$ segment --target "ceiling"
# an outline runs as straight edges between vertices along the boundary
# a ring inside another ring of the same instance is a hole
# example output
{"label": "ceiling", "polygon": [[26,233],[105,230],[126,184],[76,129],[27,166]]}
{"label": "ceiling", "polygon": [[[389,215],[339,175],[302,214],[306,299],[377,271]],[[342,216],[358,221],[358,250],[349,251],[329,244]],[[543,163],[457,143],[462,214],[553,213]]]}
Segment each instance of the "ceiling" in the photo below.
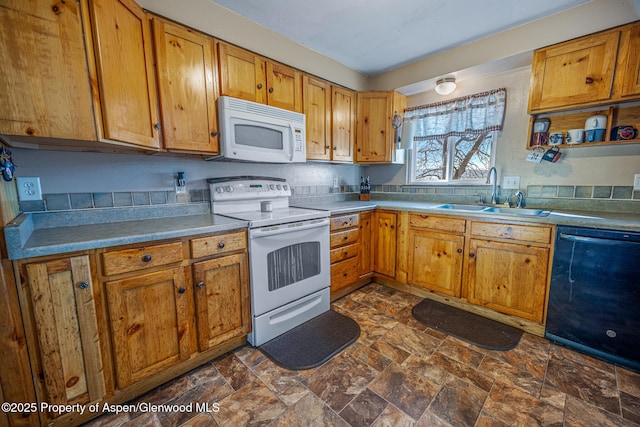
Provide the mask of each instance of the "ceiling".
{"label": "ceiling", "polygon": [[538,0],[532,1],[512,0],[244,0],[210,0],[334,60],[369,76],[376,75],[427,57],[510,29],[591,1],[587,0]]}

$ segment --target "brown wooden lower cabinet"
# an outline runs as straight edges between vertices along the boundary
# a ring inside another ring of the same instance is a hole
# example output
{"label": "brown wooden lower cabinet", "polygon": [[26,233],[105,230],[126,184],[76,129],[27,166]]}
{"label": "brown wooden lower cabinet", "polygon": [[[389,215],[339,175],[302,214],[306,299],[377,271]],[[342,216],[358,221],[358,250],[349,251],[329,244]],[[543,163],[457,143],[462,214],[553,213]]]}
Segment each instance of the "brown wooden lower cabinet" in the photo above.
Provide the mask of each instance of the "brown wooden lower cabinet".
{"label": "brown wooden lower cabinet", "polygon": [[484,306],[503,313],[542,323],[543,319],[549,259],[549,248],[522,244],[500,242],[488,240],[471,239],[468,263],[469,290],[468,301],[473,304]]}
{"label": "brown wooden lower cabinet", "polygon": [[[51,404],[60,405],[78,403],[86,404],[100,400],[107,395],[98,321],[96,310],[95,285],[92,279],[89,256],[82,255],[24,264],[24,272],[28,285],[29,301],[35,324],[35,344],[39,351],[39,358],[31,354],[34,378],[42,378],[40,400]],[[43,415],[45,419],[56,418],[59,414],[49,413]]]}
{"label": "brown wooden lower cabinet", "polygon": [[114,349],[116,374],[118,386],[123,388],[189,358],[190,354],[189,341],[189,325],[187,307],[187,291],[183,269],[176,267],[151,273],[134,276],[106,283],[110,317],[110,326]]}
{"label": "brown wooden lower cabinet", "polygon": [[372,238],[372,224],[373,212],[369,211],[370,212],[363,212],[359,214],[359,253],[358,257],[359,275],[362,278],[371,275],[373,271],[374,249]]}
{"label": "brown wooden lower cabinet", "polygon": [[193,265],[193,274],[194,280],[198,347],[200,351],[204,351],[234,337],[245,335],[251,330],[250,300],[247,257],[246,253],[241,253],[195,263]]}
{"label": "brown wooden lower cabinet", "polygon": [[410,264],[409,283],[423,288],[459,298],[461,294],[464,236],[448,234],[435,231],[411,229],[409,233],[410,255]]}
{"label": "brown wooden lower cabinet", "polygon": [[375,210],[373,217],[373,224],[372,228],[373,236],[373,244],[375,253],[373,266],[375,272],[392,278],[395,277],[396,267],[396,256],[397,248],[396,244],[397,234],[396,224],[397,220],[397,212],[391,211]]}

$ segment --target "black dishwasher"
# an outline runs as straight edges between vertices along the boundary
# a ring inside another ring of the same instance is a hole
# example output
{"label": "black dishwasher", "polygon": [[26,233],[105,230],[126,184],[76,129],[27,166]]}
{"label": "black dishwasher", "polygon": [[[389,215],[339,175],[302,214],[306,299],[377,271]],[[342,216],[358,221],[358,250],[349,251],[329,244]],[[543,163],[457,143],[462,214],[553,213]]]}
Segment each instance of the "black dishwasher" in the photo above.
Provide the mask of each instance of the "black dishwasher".
{"label": "black dishwasher", "polygon": [[545,335],[548,339],[606,360],[640,371],[640,233],[614,230],[593,229],[578,227],[558,226],[556,236]]}

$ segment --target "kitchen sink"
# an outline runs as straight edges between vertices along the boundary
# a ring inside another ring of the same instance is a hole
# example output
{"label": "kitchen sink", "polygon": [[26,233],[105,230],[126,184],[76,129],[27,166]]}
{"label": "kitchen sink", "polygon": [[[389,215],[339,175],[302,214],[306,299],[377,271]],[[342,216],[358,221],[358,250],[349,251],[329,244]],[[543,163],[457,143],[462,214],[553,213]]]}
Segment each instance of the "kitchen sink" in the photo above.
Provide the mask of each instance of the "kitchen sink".
{"label": "kitchen sink", "polygon": [[523,216],[535,216],[542,217],[547,216],[551,213],[548,211],[537,209],[515,208],[489,207],[485,209],[482,212],[495,213]]}
{"label": "kitchen sink", "polygon": [[550,215],[550,211],[538,209],[495,207],[478,205],[456,204],[444,204],[433,207],[436,209],[443,209],[455,211],[466,211],[501,214],[520,216],[533,216],[542,217]]}
{"label": "kitchen sink", "polygon": [[439,209],[444,209],[460,211],[482,211],[486,209],[487,207],[486,206],[476,205],[454,204],[442,204],[444,205],[439,205],[434,207],[434,208]]}

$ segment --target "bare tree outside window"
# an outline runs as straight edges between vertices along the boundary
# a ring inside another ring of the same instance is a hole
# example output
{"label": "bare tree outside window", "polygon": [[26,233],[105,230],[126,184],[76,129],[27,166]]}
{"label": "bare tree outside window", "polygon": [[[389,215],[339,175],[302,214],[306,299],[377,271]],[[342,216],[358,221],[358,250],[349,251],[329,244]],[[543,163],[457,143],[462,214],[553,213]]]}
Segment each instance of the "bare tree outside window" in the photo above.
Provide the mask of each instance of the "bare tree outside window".
{"label": "bare tree outside window", "polygon": [[413,178],[416,182],[485,181],[488,171],[492,165],[493,144],[494,132],[485,132],[479,135],[471,134],[463,136],[452,136],[421,141],[417,142],[415,152],[415,174]]}

